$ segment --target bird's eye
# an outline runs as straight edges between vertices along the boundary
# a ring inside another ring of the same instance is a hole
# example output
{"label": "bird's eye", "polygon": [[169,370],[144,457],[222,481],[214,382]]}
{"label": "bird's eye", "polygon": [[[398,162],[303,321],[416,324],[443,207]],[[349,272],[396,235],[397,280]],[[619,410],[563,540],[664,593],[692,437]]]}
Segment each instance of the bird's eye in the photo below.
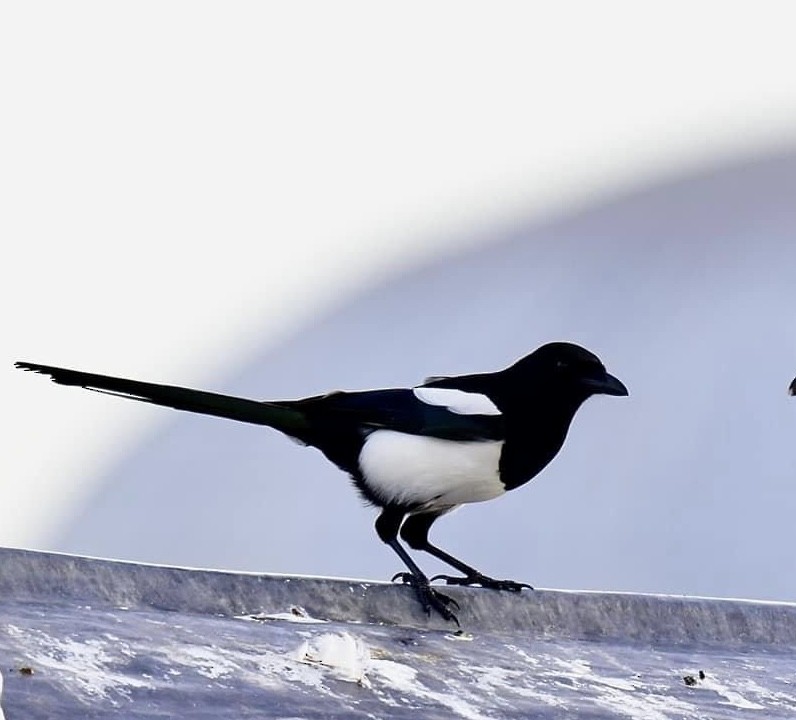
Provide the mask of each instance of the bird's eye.
{"label": "bird's eye", "polygon": [[570,364],[566,361],[562,360],[557,360],[556,363],[556,369],[566,369],[569,365]]}

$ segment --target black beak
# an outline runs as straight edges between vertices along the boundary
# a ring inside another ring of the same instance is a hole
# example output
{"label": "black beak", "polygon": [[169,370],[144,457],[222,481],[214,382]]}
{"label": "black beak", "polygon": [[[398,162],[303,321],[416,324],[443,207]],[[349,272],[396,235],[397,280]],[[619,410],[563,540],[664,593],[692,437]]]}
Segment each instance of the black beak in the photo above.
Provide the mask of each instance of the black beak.
{"label": "black beak", "polygon": [[789,395],[794,396],[796,396],[796,378],[794,378],[789,387]]}
{"label": "black beak", "polygon": [[603,394],[617,396],[628,396],[629,393],[625,385],[617,378],[606,372],[602,375],[597,377],[583,378],[583,384],[590,389],[593,394]]}

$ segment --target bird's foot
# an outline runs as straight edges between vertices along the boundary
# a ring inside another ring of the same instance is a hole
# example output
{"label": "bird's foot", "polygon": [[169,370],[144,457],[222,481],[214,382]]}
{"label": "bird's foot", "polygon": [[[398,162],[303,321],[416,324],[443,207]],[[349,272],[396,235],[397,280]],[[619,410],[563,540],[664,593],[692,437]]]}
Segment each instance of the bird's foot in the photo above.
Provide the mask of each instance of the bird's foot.
{"label": "bird's foot", "polygon": [[519,592],[524,588],[534,590],[531,585],[508,580],[497,580],[481,574],[477,573],[472,575],[461,576],[437,575],[431,578],[431,581],[438,580],[444,580],[446,584],[464,586],[478,585],[485,588],[515,592]]}
{"label": "bird's foot", "polygon": [[425,576],[419,576],[409,572],[401,572],[392,577],[392,581],[400,580],[404,584],[411,585],[415,590],[416,595],[424,610],[429,616],[433,609],[446,620],[455,622],[459,627],[459,621],[451,608],[458,610],[459,606],[455,600],[431,587],[430,582]]}

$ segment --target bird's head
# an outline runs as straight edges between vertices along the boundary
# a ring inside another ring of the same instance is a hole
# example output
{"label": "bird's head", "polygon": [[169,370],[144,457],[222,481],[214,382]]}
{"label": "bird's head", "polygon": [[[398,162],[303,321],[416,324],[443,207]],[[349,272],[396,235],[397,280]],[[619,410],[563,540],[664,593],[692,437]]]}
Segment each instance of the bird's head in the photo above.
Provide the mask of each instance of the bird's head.
{"label": "bird's head", "polygon": [[796,396],[796,378],[794,378],[789,387],[789,395],[794,396]]}
{"label": "bird's head", "polygon": [[544,345],[518,361],[505,371],[513,377],[514,383],[533,387],[536,391],[549,392],[551,396],[568,397],[579,404],[592,395],[601,394],[620,396],[628,396],[628,390],[620,380],[607,372],[605,367],[598,357],[584,348],[575,344],[564,342],[552,342]]}

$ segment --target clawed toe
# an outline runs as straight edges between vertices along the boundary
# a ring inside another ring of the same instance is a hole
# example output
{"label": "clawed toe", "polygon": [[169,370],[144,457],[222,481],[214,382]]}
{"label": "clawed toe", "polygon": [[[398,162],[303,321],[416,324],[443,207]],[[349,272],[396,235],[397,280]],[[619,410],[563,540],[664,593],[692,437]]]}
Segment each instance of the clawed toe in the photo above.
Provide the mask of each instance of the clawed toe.
{"label": "clawed toe", "polygon": [[496,580],[489,584],[483,586],[486,587],[513,592],[520,592],[524,589],[532,590],[534,589],[530,584],[507,580]]}
{"label": "clawed toe", "polygon": [[405,572],[398,572],[391,578],[391,582],[394,582],[398,580],[403,584],[413,584],[415,577],[411,573]]}
{"label": "clawed toe", "polygon": [[429,584],[415,586],[418,597],[427,615],[430,615],[432,609],[441,615],[445,620],[454,622],[459,628],[460,625],[457,617],[451,608],[458,610],[460,605],[452,598],[432,588]]}
{"label": "clawed toe", "polygon": [[485,588],[515,592],[520,592],[523,588],[533,590],[532,586],[526,583],[520,583],[509,580],[497,580],[480,574],[476,575],[462,576],[451,576],[442,574],[433,576],[430,581],[442,580],[449,585],[469,586],[474,585],[478,585]]}
{"label": "clawed toe", "polygon": [[430,586],[429,581],[424,577],[419,577],[409,572],[400,572],[393,576],[392,581],[400,580],[403,584],[411,585],[415,590],[417,596],[425,612],[430,615],[431,611],[435,611],[446,620],[455,622],[458,627],[460,623],[451,608],[458,610],[460,606],[455,599],[438,591]]}

